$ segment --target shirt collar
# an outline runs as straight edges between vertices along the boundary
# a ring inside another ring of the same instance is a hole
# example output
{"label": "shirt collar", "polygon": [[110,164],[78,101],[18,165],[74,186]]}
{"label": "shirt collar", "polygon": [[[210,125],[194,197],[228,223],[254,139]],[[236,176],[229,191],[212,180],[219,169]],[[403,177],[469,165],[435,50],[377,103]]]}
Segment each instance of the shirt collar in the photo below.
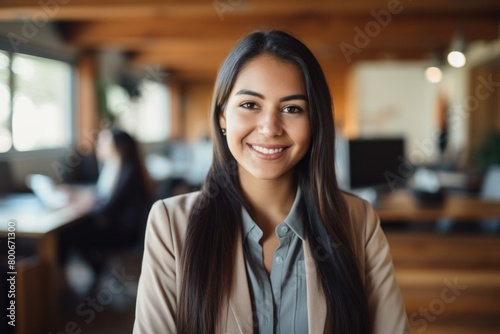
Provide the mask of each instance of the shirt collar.
{"label": "shirt collar", "polygon": [[304,240],[304,223],[302,220],[302,212],[300,204],[301,198],[301,190],[298,186],[295,199],[291,209],[284,221],[301,240]]}
{"label": "shirt collar", "polygon": [[[289,213],[286,217],[283,222],[302,240],[304,240],[304,228],[302,220],[302,214],[300,206],[301,192],[300,187],[297,188],[295,199]],[[242,230],[244,239],[250,235],[258,240],[262,237],[262,232],[261,230],[254,221],[244,206],[242,209]]]}

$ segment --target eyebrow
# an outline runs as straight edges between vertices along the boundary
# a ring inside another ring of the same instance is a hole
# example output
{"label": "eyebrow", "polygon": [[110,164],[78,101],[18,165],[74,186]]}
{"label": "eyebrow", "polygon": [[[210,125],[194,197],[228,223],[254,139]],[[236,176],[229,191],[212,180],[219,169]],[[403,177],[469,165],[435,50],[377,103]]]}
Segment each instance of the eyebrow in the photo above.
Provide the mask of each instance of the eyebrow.
{"label": "eyebrow", "polygon": [[[308,100],[307,96],[303,94],[294,94],[292,95],[286,96],[280,99],[280,102],[285,102],[295,100],[303,100],[307,102]],[[249,95],[257,97],[261,99],[265,99],[264,95],[261,94],[251,90],[249,90],[244,89],[239,91],[234,95]]]}

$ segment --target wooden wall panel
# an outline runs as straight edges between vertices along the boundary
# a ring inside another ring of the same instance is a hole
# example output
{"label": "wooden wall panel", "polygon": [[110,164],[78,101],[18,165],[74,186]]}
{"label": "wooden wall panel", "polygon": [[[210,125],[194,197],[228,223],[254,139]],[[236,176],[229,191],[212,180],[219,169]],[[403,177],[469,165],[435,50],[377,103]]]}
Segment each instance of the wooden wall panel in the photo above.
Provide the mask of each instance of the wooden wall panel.
{"label": "wooden wall panel", "polygon": [[189,142],[193,142],[209,134],[209,117],[211,98],[213,87],[213,82],[203,82],[201,83],[191,83],[185,86],[183,91],[184,95],[183,112],[183,127],[184,139]]}
{"label": "wooden wall panel", "polygon": [[91,51],[87,51],[82,53],[78,60],[77,69],[77,143],[84,145],[88,148],[89,140],[95,145],[96,134],[98,133],[98,125],[99,119],[96,94],[97,74],[98,69],[96,53]]}

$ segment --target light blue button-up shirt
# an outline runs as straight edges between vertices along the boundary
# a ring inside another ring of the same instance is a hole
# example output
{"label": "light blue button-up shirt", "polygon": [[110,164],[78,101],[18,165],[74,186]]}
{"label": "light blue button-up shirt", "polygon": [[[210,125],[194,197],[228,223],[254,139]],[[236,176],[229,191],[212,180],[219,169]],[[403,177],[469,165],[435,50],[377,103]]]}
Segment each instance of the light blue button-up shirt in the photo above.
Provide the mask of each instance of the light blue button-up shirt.
{"label": "light blue button-up shirt", "polygon": [[267,275],[264,265],[262,247],[259,242],[263,235],[262,231],[249,214],[246,209],[242,210],[242,225],[244,252],[246,261],[246,268],[252,302],[254,325],[254,332],[261,334],[300,334],[308,332],[307,298],[306,279],[303,250],[304,230],[299,204],[300,198],[300,189],[298,188],[295,200],[289,213],[283,222],[274,228],[279,241],[279,245],[273,255],[273,262],[270,276]]}

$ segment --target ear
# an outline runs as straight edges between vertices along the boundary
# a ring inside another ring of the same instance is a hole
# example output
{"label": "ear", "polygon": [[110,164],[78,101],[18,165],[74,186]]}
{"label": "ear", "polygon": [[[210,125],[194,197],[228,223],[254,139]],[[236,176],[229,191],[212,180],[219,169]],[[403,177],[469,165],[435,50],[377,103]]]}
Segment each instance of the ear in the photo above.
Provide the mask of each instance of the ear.
{"label": "ear", "polygon": [[222,113],[220,114],[219,115],[219,124],[221,128],[222,129],[226,129],[226,122],[225,117]]}

